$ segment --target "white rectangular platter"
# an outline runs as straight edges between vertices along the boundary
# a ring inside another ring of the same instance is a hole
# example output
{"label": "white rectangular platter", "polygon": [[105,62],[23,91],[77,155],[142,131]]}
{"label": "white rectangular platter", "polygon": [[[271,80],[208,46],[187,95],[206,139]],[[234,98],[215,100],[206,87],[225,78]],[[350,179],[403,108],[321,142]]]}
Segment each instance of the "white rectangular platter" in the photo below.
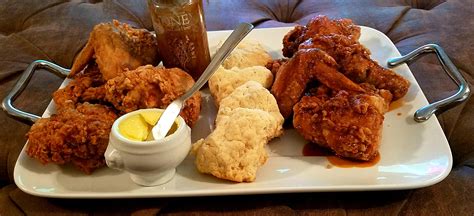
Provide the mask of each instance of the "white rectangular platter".
{"label": "white rectangular platter", "polygon": [[[106,168],[99,169],[89,176],[69,166],[43,165],[27,156],[23,148],[15,167],[14,180],[19,188],[29,194],[45,197],[68,198],[120,198],[200,196],[304,192],[390,190],[418,188],[434,184],[442,180],[449,174],[452,164],[452,157],[448,142],[435,116],[423,123],[416,123],[412,116],[417,109],[428,104],[427,100],[408,67],[402,64],[394,70],[408,79],[411,84],[408,94],[397,103],[403,104],[385,114],[384,126],[380,150],[381,160],[373,166],[364,168],[341,168],[334,166],[330,167],[326,157],[302,156],[302,148],[307,142],[293,130],[286,130],[284,136],[269,143],[268,148],[270,156],[265,165],[259,169],[256,181],[251,183],[235,183],[218,179],[212,176],[198,173],[194,165],[194,158],[190,156],[178,167],[176,176],[169,182],[163,185],[154,187],[142,187],[134,184],[126,173]],[[372,51],[372,57],[384,66],[389,58],[401,55],[389,38],[379,31],[363,26],[360,42]],[[247,37],[259,41],[271,54],[273,58],[281,58],[282,38],[291,28],[254,29]],[[206,136],[211,131],[216,112],[213,101],[209,94],[205,90],[200,119],[192,131],[193,141]],[[217,44],[229,35],[230,31],[208,32],[211,51],[216,49]],[[54,106],[51,102],[43,116],[49,116],[54,110]]]}

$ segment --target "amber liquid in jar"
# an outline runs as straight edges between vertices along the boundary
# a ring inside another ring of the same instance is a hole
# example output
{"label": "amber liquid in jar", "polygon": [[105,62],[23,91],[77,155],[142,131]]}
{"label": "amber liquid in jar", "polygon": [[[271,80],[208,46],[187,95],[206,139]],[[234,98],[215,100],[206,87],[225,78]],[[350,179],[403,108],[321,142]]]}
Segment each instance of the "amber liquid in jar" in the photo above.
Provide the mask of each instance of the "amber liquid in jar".
{"label": "amber liquid in jar", "polygon": [[175,67],[181,68],[187,72],[196,80],[200,77],[210,62],[210,56],[203,12],[202,0],[148,0],[149,8],[157,38],[160,54],[163,60],[164,66],[168,68]]}

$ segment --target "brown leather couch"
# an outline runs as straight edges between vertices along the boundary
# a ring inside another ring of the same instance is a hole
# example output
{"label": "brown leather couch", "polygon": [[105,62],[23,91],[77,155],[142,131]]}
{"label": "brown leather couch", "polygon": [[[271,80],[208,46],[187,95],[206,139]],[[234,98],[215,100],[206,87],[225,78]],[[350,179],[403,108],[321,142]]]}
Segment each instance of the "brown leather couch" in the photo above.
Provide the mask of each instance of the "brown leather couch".
{"label": "brown leather couch", "polygon": [[[474,132],[474,100],[470,100],[438,116],[439,120],[450,143],[454,159],[453,169],[445,180],[433,186],[414,190],[373,192],[281,194],[266,195],[190,198],[117,200],[66,200],[39,198],[23,193],[13,183],[13,168],[20,151],[26,141],[25,136],[29,126],[8,117],[1,111],[0,116],[0,215],[19,215],[23,214],[44,215],[55,213],[79,215],[92,214],[206,214],[221,213],[243,215],[279,214],[284,215],[302,214],[345,215],[474,215],[474,209]],[[442,46],[470,84],[473,84],[474,62],[474,1],[470,0],[298,0],[204,0],[208,30],[232,29],[239,22],[252,22],[259,28],[304,24],[312,17],[319,14],[353,19],[357,24],[373,27],[385,33],[396,44],[402,55],[426,43],[436,43]],[[69,68],[74,57],[86,42],[89,32],[95,24],[115,19],[149,29],[152,27],[145,0],[128,1],[124,0],[88,1],[32,0],[28,1],[0,0],[0,98],[5,97],[21,73],[29,63],[37,59],[45,59]],[[456,86],[444,73],[435,56],[431,55],[422,58],[409,66],[430,101],[446,97],[456,91]],[[60,79],[47,73],[36,73],[26,92],[17,100],[16,105],[30,112],[42,113],[50,100],[50,95],[61,83]]]}

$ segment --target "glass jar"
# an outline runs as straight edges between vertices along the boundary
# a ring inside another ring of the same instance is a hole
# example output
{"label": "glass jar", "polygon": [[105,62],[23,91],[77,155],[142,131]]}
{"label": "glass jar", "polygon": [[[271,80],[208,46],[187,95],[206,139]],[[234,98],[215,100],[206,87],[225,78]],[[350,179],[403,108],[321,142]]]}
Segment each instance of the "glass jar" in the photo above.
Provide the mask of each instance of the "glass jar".
{"label": "glass jar", "polygon": [[148,5],[156,34],[159,48],[159,52],[162,58],[165,67],[178,67],[186,71],[196,80],[200,77],[210,62],[210,56],[204,17],[202,0],[148,0]]}

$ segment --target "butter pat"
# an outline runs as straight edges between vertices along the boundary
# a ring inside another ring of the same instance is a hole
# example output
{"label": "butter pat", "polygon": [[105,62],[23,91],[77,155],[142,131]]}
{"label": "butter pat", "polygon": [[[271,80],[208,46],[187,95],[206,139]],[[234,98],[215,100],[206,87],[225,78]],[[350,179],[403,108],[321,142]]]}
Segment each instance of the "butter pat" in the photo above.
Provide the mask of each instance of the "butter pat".
{"label": "butter pat", "polygon": [[119,125],[119,131],[122,135],[131,140],[138,141],[142,141],[146,140],[147,137],[150,132],[151,128],[150,126],[141,115],[133,115],[128,118],[124,119]]}
{"label": "butter pat", "polygon": [[[146,141],[153,127],[158,121],[162,114],[161,112],[150,111],[146,111],[135,115],[133,115],[123,120],[119,125],[119,132],[126,138],[135,141]],[[167,135],[168,136],[176,131],[178,126],[176,120]]]}
{"label": "butter pat", "polygon": [[149,112],[142,112],[138,115],[141,115],[144,120],[150,125],[155,126],[162,114],[163,113],[159,112],[147,111]]}

